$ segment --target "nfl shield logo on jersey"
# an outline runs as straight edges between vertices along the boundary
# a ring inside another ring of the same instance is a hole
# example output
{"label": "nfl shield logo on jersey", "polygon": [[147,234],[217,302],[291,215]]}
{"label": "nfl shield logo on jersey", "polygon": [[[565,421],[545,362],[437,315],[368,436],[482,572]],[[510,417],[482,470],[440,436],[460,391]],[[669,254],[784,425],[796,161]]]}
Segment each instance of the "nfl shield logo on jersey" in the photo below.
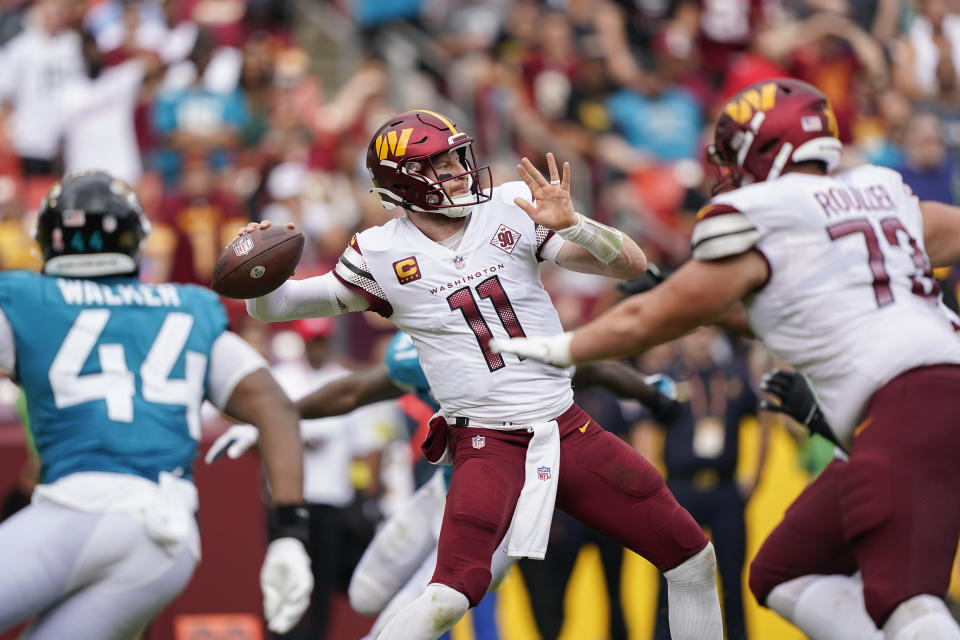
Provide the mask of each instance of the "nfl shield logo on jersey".
{"label": "nfl shield logo on jersey", "polygon": [[510,255],[518,243],[521,237],[519,233],[505,225],[501,224],[491,240],[490,244]]}
{"label": "nfl shield logo on jersey", "polygon": [[458,269],[463,269],[465,265],[465,260],[463,256],[457,255],[453,260],[454,266]]}
{"label": "nfl shield logo on jersey", "polygon": [[241,257],[249,253],[253,249],[254,245],[253,240],[249,234],[245,234],[236,241],[234,245],[234,252],[236,256]]}
{"label": "nfl shield logo on jersey", "polygon": [[538,480],[546,481],[550,479],[551,475],[550,471],[550,467],[543,466],[537,468],[537,472]]}
{"label": "nfl shield logo on jersey", "polygon": [[472,438],[472,445],[474,449],[482,449],[485,445],[485,436],[478,435]]}

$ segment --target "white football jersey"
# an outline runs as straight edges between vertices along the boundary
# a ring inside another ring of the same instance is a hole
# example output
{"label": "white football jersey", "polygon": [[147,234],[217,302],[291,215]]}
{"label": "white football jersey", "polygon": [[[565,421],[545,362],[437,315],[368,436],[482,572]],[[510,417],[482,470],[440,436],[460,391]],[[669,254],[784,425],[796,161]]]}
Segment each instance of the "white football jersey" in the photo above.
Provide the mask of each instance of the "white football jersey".
{"label": "white football jersey", "polygon": [[392,320],[397,327],[411,335],[430,386],[445,415],[470,418],[480,422],[531,422],[553,419],[573,403],[570,372],[510,354],[495,354],[486,346],[491,338],[555,335],[563,331],[558,315],[540,280],[539,253],[553,232],[536,224],[512,202],[515,197],[532,198],[524,182],[513,182],[494,188],[492,200],[475,206],[458,247],[452,250],[427,238],[405,216],[357,234],[341,257],[334,272],[340,281],[366,298],[371,309]]}
{"label": "white football jersey", "polygon": [[891,379],[912,368],[939,363],[960,363],[960,346],[949,317],[941,308],[939,286],[933,278],[924,246],[923,223],[918,201],[896,171],[868,165],[829,177],[794,173],[718,195],[700,212],[693,236],[694,258],[709,260],[735,255],[752,248],[758,249],[770,265],[770,279],[761,289],[744,300],[753,332],[800,372],[808,376],[818,394],[824,414],[841,441],[849,445],[872,394]]}

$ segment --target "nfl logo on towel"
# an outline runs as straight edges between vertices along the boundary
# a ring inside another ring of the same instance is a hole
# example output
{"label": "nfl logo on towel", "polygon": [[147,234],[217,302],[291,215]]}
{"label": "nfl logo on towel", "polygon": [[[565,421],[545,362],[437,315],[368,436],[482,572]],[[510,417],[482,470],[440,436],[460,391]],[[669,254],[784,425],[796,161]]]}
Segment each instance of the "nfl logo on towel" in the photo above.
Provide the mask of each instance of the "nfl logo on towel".
{"label": "nfl logo on towel", "polygon": [[485,445],[485,436],[478,435],[472,438],[472,445],[474,449],[482,449]]}
{"label": "nfl logo on towel", "polygon": [[549,480],[551,476],[550,473],[550,467],[547,467],[538,467],[537,470],[538,480]]}

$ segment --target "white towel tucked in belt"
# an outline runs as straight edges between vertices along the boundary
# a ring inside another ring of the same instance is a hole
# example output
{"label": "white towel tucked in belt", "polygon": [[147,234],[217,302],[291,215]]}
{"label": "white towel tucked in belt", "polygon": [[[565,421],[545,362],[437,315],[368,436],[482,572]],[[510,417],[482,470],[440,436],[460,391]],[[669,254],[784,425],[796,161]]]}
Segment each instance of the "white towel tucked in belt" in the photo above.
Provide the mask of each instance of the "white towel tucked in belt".
{"label": "white towel tucked in belt", "polygon": [[525,481],[515,509],[510,527],[506,535],[506,548],[509,556],[541,559],[545,556],[556,497],[560,457],[560,441],[558,423],[554,421],[529,425],[534,434],[528,444],[525,465]]}

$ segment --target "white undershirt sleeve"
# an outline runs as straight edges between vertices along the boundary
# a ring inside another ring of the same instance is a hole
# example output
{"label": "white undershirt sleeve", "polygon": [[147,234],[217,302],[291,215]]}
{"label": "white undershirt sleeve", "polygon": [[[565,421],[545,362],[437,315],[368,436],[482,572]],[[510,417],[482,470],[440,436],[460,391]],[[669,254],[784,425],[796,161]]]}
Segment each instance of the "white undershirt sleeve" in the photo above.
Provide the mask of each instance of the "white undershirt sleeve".
{"label": "white undershirt sleeve", "polygon": [[211,349],[207,388],[207,398],[219,409],[224,409],[238,383],[249,374],[261,368],[268,368],[268,363],[255,349],[236,334],[225,330],[215,341]]}
{"label": "white undershirt sleeve", "polygon": [[0,367],[13,374],[16,363],[15,344],[12,328],[4,312],[0,308]]}
{"label": "white undershirt sleeve", "polygon": [[555,263],[558,254],[560,250],[566,242],[564,238],[556,234],[552,234],[544,243],[540,250],[539,256],[543,259]]}
{"label": "white undershirt sleeve", "polygon": [[352,311],[362,311],[367,309],[369,305],[366,299],[340,282],[331,271],[320,276],[299,280],[288,280],[279,288],[265,296],[247,300],[247,311],[250,316],[262,322],[272,322],[315,317],[328,317]]}

